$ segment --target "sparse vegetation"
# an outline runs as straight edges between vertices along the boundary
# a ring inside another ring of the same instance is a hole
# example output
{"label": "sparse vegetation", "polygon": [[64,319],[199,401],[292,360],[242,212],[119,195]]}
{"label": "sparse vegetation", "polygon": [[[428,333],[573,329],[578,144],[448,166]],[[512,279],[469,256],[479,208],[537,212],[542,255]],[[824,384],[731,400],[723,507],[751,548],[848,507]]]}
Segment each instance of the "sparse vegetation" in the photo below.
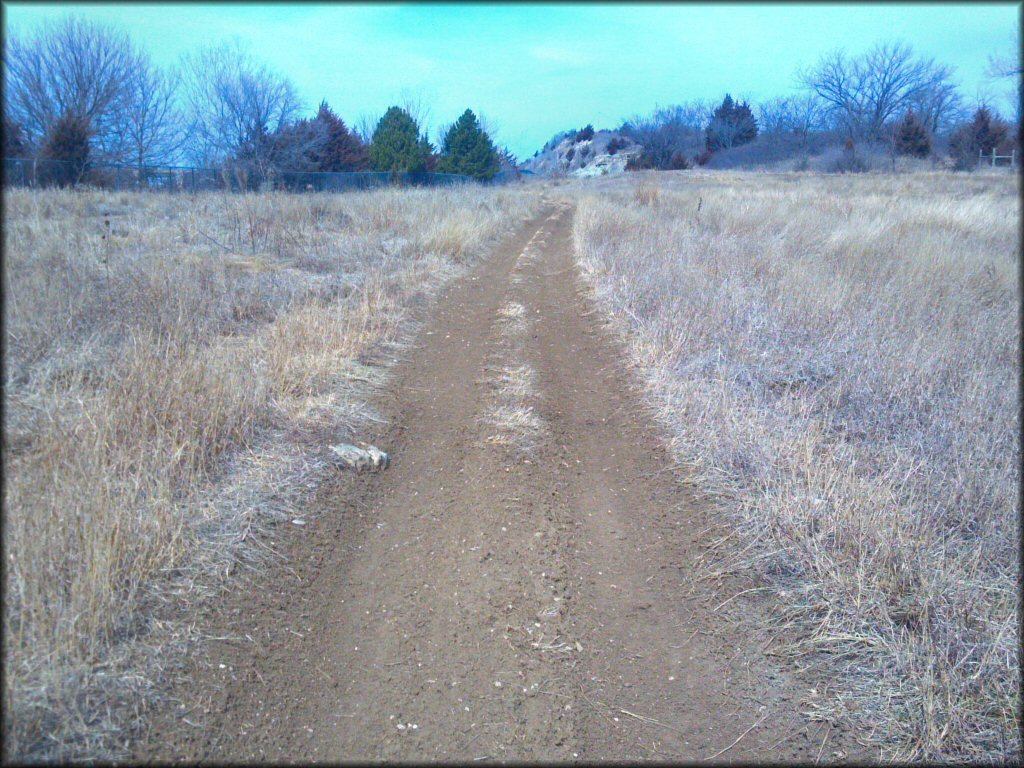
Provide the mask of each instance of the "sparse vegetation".
{"label": "sparse vegetation", "polygon": [[742,540],[708,570],[744,570],[760,575],[789,610],[779,620],[797,628],[802,641],[788,652],[801,668],[813,664],[835,676],[827,694],[812,702],[817,717],[850,716],[893,759],[1015,762],[1020,759],[1019,554],[1019,201],[1013,176],[961,177],[933,173],[898,177],[759,177],[756,185],[741,175],[712,175],[673,190],[666,179],[652,207],[648,196],[623,190],[582,197],[575,224],[576,252],[601,304],[613,314],[681,460],[692,466],[695,480],[721,500]]}

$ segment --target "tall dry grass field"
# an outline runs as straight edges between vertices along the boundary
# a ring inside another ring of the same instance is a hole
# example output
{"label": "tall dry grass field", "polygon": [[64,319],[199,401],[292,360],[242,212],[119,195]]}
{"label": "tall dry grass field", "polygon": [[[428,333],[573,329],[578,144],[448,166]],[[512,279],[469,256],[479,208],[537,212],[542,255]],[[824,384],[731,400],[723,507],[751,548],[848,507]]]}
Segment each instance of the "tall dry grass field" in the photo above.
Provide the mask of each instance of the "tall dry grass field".
{"label": "tall dry grass field", "polygon": [[676,452],[731,512],[741,545],[716,569],[752,569],[775,588],[803,642],[789,649],[799,665],[822,664],[835,682],[810,703],[820,718],[851,714],[888,758],[921,760],[1020,760],[1019,557],[1019,201],[1014,176],[958,176],[936,173],[901,176],[665,175],[656,194],[648,182],[637,191],[626,181],[604,185],[596,196],[582,187],[574,237],[579,260],[599,301],[614,317],[643,373],[653,405],[673,436]]}
{"label": "tall dry grass field", "polygon": [[411,312],[433,289],[540,207],[533,191],[467,188],[439,190],[390,190],[339,196],[268,194],[179,196],[58,191],[5,193],[4,250],[4,555],[5,577],[4,739],[6,758],[114,757],[158,686],[165,665],[189,638],[187,612],[237,566],[259,560],[259,530],[292,516],[330,468],[325,447],[357,436],[357,428],[375,415],[364,397],[410,328]]}

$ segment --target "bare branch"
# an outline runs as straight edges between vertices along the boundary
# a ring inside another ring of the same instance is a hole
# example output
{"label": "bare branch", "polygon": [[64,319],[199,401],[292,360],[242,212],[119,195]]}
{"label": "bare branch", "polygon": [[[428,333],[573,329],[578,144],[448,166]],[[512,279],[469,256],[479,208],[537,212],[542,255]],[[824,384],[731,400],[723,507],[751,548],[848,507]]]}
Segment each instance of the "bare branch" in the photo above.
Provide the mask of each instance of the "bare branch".
{"label": "bare branch", "polygon": [[246,157],[261,166],[266,160],[269,149],[268,137],[291,119],[299,109],[299,102],[292,82],[252,59],[246,49],[237,41],[206,49],[184,58],[185,99],[191,123],[190,153],[195,161],[216,162],[231,157]]}
{"label": "bare branch", "polygon": [[928,123],[936,130],[957,103],[955,86],[951,83],[952,69],[929,60],[916,58],[909,44],[897,43],[877,43],[870,51],[851,59],[841,50],[824,55],[816,66],[798,73],[799,82],[822,99],[831,113],[852,137],[878,141],[884,134],[884,124],[911,107],[926,110]]}
{"label": "bare branch", "polygon": [[112,28],[71,16],[47,23],[29,37],[9,39],[4,51],[5,85],[5,108],[8,118],[22,126],[31,142],[37,145],[62,117],[67,115],[88,122],[98,148],[104,149],[111,143],[116,145],[122,106],[127,97],[136,55],[126,34]]}

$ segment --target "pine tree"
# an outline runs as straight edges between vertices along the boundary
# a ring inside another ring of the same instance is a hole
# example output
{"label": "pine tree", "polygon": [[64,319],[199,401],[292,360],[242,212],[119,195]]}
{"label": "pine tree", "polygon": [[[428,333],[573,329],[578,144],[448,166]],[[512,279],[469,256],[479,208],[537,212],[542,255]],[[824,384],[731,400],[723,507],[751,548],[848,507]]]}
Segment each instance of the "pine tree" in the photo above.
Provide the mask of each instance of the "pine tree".
{"label": "pine tree", "polygon": [[904,117],[896,127],[894,139],[896,154],[924,158],[928,157],[931,151],[931,140],[926,128],[917,118],[912,110],[908,110]]}
{"label": "pine tree", "polygon": [[333,172],[363,171],[368,168],[370,161],[368,149],[358,137],[348,129],[343,120],[323,100],[314,121],[321,123],[326,130],[327,138],[324,146],[317,155],[319,170]]}
{"label": "pine tree", "polygon": [[712,152],[749,143],[756,138],[758,131],[757,123],[747,102],[737,104],[728,93],[722,103],[714,112],[705,132],[706,148]]}
{"label": "pine tree", "polygon": [[418,173],[425,171],[432,148],[426,138],[419,135],[419,127],[413,118],[404,110],[394,105],[387,110],[375,129],[370,146],[370,160],[374,169],[380,171]]}
{"label": "pine tree", "polygon": [[445,134],[441,147],[442,158],[438,168],[443,172],[471,176],[479,180],[488,180],[494,177],[500,169],[500,159],[497,151],[489,136],[482,130],[476,117],[472,111],[467,109]]}

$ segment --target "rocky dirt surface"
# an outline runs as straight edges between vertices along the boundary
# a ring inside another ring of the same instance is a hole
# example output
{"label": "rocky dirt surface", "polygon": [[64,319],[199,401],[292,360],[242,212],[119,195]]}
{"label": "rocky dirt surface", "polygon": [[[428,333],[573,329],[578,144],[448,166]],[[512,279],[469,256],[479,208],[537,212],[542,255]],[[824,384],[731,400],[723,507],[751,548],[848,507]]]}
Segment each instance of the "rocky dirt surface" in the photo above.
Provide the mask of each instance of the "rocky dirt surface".
{"label": "rocky dirt surface", "polygon": [[[343,471],[321,490],[305,526],[281,526],[271,545],[285,557],[265,572],[235,579],[225,598],[199,618],[202,632],[211,638],[135,748],[137,761],[579,761],[637,759],[814,762],[868,757],[844,728],[800,715],[814,681],[786,669],[772,653],[771,600],[735,577],[706,578],[698,566],[721,540],[723,520],[673,468],[663,438],[643,409],[623,353],[586,300],[572,259],[572,204],[552,199],[541,216],[438,299],[415,343],[396,366],[381,408],[389,420],[365,440],[391,453],[387,471],[357,475]],[[528,409],[537,427],[530,451],[519,451],[485,415],[493,405],[493,369],[525,365],[533,372]],[[521,306],[521,345],[507,345],[507,306]]]}

